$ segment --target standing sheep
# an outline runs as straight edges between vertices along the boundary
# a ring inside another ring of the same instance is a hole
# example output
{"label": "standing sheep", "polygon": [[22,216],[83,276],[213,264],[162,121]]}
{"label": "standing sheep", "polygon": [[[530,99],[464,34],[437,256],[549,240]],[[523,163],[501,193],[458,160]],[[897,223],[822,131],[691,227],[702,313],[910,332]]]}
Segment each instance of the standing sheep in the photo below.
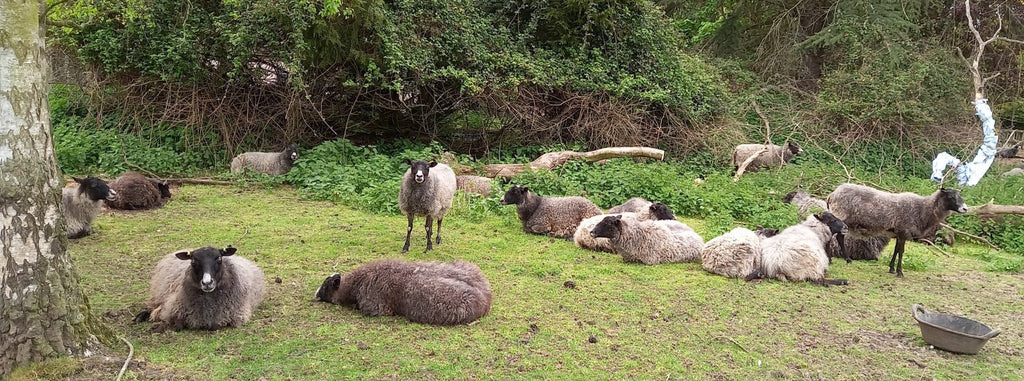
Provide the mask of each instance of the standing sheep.
{"label": "standing sheep", "polygon": [[[826,252],[830,258],[836,257],[845,259],[848,264],[853,260],[875,260],[889,242],[889,237],[867,237],[847,236],[844,243],[845,248],[841,249],[834,238],[826,247]],[[802,190],[796,190],[786,195],[782,201],[796,205],[799,209],[798,216],[801,220],[810,214],[828,210],[827,203],[823,200],[815,198]]]}
{"label": "standing sheep", "polygon": [[214,330],[225,327],[239,327],[247,322],[264,297],[265,289],[263,273],[258,266],[245,258],[234,256],[236,248],[229,246],[224,249],[205,247],[199,249],[178,251],[167,255],[158,262],[151,281],[148,308],[136,315],[135,321],[162,321],[177,331],[184,328]]}
{"label": "standing sheep", "polygon": [[148,178],[136,172],[126,172],[111,182],[110,187],[117,192],[118,196],[115,200],[107,202],[108,207],[115,209],[126,210],[139,210],[155,208],[162,206],[171,196],[169,187],[166,182],[155,179]]}
{"label": "standing sheep", "polygon": [[747,172],[755,172],[763,167],[768,168],[781,167],[792,160],[794,157],[803,151],[799,145],[793,142],[787,142],[784,146],[780,146],[772,144],[742,144],[737,146],[734,150],[732,158],[734,166],[734,171],[738,170],[740,165],[753,155],[760,155],[752,160],[745,170]]}
{"label": "standing sheep", "polygon": [[231,173],[239,173],[247,168],[257,172],[269,175],[282,175],[288,173],[299,156],[297,145],[291,144],[284,150],[280,152],[248,152],[240,154],[233,158],[231,165]]}
{"label": "standing sheep", "polygon": [[591,235],[596,238],[608,238],[615,252],[623,256],[623,262],[639,262],[649,265],[676,262],[698,262],[704,245],[703,239],[695,232],[683,223],[673,220],[643,221],[635,221],[613,215],[605,218],[592,230]]}
{"label": "standing sheep", "polygon": [[531,193],[527,187],[513,186],[503,196],[500,201],[500,205],[515,205],[524,230],[528,233],[546,235],[562,238],[571,238],[582,220],[591,217],[602,214],[601,210],[592,202],[582,197],[577,196],[567,197],[544,197]]}
{"label": "standing sheep", "polygon": [[847,183],[841,185],[829,195],[827,201],[829,210],[845,222],[855,236],[879,237],[896,237],[896,245],[889,266],[889,273],[895,272],[897,277],[903,277],[902,260],[906,240],[929,239],[934,237],[939,227],[952,212],[967,213],[967,208],[957,190],[943,188],[928,196],[922,196],[908,192],[895,194],[860,185]]}
{"label": "standing sheep", "polygon": [[826,280],[825,276],[829,262],[824,246],[835,236],[838,236],[838,241],[841,247],[843,243],[842,235],[846,225],[839,219],[827,211],[820,214],[809,216],[804,222],[787,228],[775,236],[764,239],[761,243],[761,258],[759,270],[749,275],[748,280],[764,277],[773,278],[785,281],[811,281],[821,285],[844,285],[848,282],[844,280]]}
{"label": "standing sheep", "polygon": [[391,259],[375,261],[361,266],[346,275],[335,274],[328,277],[316,292],[316,300],[355,307],[367,316],[399,315],[418,323],[441,325],[452,325],[465,324],[478,320],[489,312],[492,300],[491,287],[477,265],[462,260],[449,263],[421,262],[411,262]]}
{"label": "standing sheep", "polygon": [[426,250],[432,250],[431,240],[433,219],[437,219],[437,230],[436,243],[441,244],[441,226],[446,211],[451,207],[456,188],[456,177],[453,170],[447,165],[435,162],[413,161],[406,159],[405,161],[410,167],[404,174],[401,182],[398,201],[400,210],[408,217],[407,235],[402,251],[407,252],[410,246],[410,239],[415,216],[426,216],[425,226],[427,243]]}
{"label": "standing sheep", "polygon": [[587,218],[580,222],[573,236],[573,242],[582,249],[613,253],[614,252],[610,241],[606,238],[595,238],[590,234],[593,228],[598,224],[606,217],[613,215],[620,215],[627,219],[638,220],[675,220],[675,216],[668,207],[660,203],[650,203],[648,207],[644,210],[636,212],[623,212],[602,214]]}
{"label": "standing sheep", "polygon": [[701,260],[702,266],[706,271],[728,277],[743,278],[757,271],[760,265],[761,255],[761,241],[778,233],[776,229],[764,229],[760,228],[755,232],[745,228],[738,227],[707,242],[701,253]]}
{"label": "standing sheep", "polygon": [[75,239],[87,236],[93,232],[91,224],[99,212],[102,200],[116,200],[117,192],[110,188],[106,182],[93,176],[89,176],[85,178],[71,178],[80,185],[76,187],[66,187],[62,189],[62,205],[64,210],[67,227],[67,238]]}

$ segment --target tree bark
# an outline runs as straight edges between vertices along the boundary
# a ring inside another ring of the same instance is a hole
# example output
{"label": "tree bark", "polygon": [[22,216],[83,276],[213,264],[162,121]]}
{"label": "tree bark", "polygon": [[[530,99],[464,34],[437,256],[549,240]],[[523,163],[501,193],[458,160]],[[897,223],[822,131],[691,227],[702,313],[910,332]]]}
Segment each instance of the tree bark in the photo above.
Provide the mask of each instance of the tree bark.
{"label": "tree bark", "polygon": [[994,200],[990,200],[989,202],[983,205],[969,207],[967,214],[970,215],[982,215],[980,216],[1003,214],[1011,214],[1024,215],[1024,206],[1018,205],[998,205],[993,203]]}
{"label": "tree bark", "polygon": [[46,56],[44,50],[43,1],[0,0],[0,218],[3,222],[0,232],[0,378],[4,378],[16,366],[56,356],[83,354],[107,330],[92,317],[87,299],[82,292],[67,249],[66,229],[60,201],[62,185],[56,163],[47,98],[48,89]]}

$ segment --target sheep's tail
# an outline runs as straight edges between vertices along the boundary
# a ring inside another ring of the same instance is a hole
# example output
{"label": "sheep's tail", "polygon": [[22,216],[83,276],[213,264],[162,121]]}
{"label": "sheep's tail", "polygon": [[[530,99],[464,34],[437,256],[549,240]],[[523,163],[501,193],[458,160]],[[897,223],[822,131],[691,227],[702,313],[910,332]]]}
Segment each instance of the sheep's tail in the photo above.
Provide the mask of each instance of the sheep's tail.
{"label": "sheep's tail", "polygon": [[149,320],[151,316],[151,310],[147,309],[146,309],[135,315],[134,319],[133,317],[133,322],[144,322],[149,321]]}

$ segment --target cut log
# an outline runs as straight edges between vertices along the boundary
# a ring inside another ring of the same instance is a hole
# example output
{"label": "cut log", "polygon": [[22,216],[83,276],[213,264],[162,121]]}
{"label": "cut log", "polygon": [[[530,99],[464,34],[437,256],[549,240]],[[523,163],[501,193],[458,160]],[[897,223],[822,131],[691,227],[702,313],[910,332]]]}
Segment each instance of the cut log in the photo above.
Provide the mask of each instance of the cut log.
{"label": "cut log", "polygon": [[983,205],[970,207],[969,206],[967,214],[970,215],[986,215],[1009,214],[1024,215],[1024,206],[1018,205],[998,205],[993,203],[994,199]]}
{"label": "cut log", "polygon": [[[571,160],[581,159],[593,162],[614,158],[629,157],[646,157],[658,160],[663,160],[665,154],[663,150],[646,147],[609,147],[587,152],[564,151],[553,152],[544,154],[528,164],[492,164],[484,167],[485,176],[491,178],[510,178],[528,169],[534,170],[541,169],[550,170]],[[457,168],[456,172],[460,174],[472,173],[472,168],[459,165],[452,167]]]}

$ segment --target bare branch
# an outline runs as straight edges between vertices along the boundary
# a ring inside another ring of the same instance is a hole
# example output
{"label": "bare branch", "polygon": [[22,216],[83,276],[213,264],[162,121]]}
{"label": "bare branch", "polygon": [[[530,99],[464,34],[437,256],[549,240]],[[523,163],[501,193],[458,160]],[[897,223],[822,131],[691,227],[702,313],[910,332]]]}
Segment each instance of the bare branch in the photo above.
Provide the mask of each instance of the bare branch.
{"label": "bare branch", "polygon": [[982,81],[982,86],[984,86],[988,81],[997,77],[1002,73],[996,73],[992,75],[984,78]]}
{"label": "bare branch", "polygon": [[1004,37],[998,37],[998,41],[999,40],[1012,43],[1020,44],[1024,44],[1024,40],[1020,40],[1012,39]]}

